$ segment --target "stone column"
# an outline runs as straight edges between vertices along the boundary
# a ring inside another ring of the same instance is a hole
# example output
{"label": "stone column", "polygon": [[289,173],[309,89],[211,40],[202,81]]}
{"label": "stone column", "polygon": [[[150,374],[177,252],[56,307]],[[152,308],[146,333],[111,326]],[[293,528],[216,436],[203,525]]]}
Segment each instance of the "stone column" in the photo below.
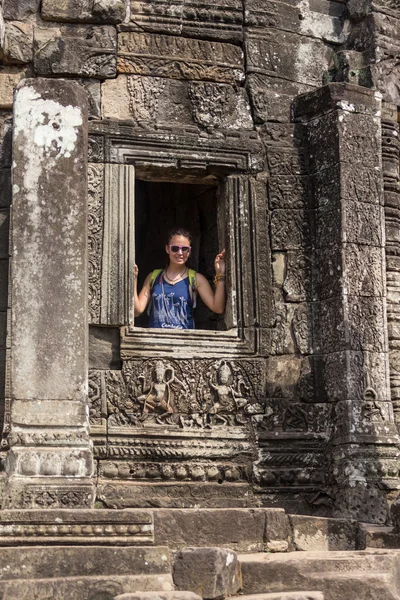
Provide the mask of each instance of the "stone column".
{"label": "stone column", "polygon": [[92,453],[88,432],[89,427],[87,397],[88,385],[87,232],[87,110],[85,93],[78,84],[61,80],[24,80],[15,93],[14,111],[12,233],[11,238],[11,273],[9,351],[8,357],[10,408],[7,416],[9,449],[6,461],[7,481],[2,506],[27,508],[36,507],[88,507],[93,502],[93,486],[91,478],[93,468]]}
{"label": "stone column", "polygon": [[312,286],[313,292],[314,362],[318,396],[332,403],[330,442],[331,480],[337,516],[347,516],[370,522],[385,522],[388,516],[387,491],[398,487],[397,448],[398,439],[390,396],[386,306],[385,231],[381,150],[381,96],[371,90],[349,84],[335,83],[296,98],[294,109],[296,119],[306,123],[309,157],[313,186],[313,203],[311,207],[313,225],[313,263]]}

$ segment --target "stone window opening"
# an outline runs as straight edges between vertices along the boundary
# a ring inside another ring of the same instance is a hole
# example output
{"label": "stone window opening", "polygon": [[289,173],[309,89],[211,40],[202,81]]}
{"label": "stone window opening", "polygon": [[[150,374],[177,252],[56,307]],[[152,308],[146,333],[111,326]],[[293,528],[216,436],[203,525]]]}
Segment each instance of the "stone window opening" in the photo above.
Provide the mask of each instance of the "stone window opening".
{"label": "stone window opening", "polygon": [[[215,255],[224,248],[224,227],[222,211],[219,207],[220,195],[218,181],[212,184],[152,181],[136,178],[135,187],[135,261],[139,268],[138,290],[139,292],[148,273],[157,268],[164,268],[167,264],[164,246],[167,233],[172,227],[181,226],[192,232],[192,251],[188,266],[206,277],[213,289],[214,265]],[[194,316],[196,330],[206,330],[219,331],[227,329],[224,314],[218,315],[209,310],[197,294]],[[135,318],[134,327],[147,328],[149,317],[146,309],[141,316]]]}

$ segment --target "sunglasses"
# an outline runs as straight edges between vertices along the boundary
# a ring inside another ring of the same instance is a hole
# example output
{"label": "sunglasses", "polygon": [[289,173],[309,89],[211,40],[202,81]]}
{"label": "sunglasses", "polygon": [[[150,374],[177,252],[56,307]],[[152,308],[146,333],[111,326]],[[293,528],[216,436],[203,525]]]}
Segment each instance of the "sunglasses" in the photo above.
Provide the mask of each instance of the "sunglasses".
{"label": "sunglasses", "polygon": [[170,250],[174,253],[178,253],[180,249],[185,255],[191,251],[191,246],[183,246],[173,245],[169,245]]}

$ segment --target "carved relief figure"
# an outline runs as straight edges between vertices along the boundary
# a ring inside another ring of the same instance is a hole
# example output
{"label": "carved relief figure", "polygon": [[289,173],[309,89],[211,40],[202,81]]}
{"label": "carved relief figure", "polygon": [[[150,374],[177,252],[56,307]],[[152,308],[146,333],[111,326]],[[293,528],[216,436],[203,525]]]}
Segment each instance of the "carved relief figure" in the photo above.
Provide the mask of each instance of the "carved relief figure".
{"label": "carved relief figure", "polygon": [[369,387],[364,391],[363,399],[364,401],[362,409],[362,417],[364,421],[371,422],[375,422],[384,420],[383,412],[381,408],[377,402],[377,393],[373,388]]}
{"label": "carved relief figure", "polygon": [[139,377],[142,383],[142,395],[138,397],[138,402],[143,406],[142,410],[143,414],[151,412],[171,413],[175,412],[175,407],[173,401],[173,395],[171,389],[171,385],[175,380],[179,382],[176,378],[174,368],[168,364],[166,367],[162,361],[157,361],[152,372],[150,385],[146,388],[144,375]]}
{"label": "carved relief figure", "polygon": [[225,361],[223,361],[217,371],[212,374],[210,380],[210,387],[214,390],[216,399],[209,412],[210,414],[225,413],[231,413],[243,407],[247,404],[247,400],[244,396],[246,392],[243,379],[237,380],[237,390],[232,384],[232,374],[231,369]]}

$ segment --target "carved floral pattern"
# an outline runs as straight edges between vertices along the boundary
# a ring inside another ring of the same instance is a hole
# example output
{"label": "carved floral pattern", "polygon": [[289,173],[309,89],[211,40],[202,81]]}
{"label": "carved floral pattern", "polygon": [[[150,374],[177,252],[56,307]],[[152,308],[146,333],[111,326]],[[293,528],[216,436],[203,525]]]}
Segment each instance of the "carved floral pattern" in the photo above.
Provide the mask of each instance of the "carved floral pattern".
{"label": "carved floral pattern", "polygon": [[102,233],[103,225],[103,165],[98,165],[90,164],[88,170],[88,276],[89,302],[89,322],[98,323],[100,319],[100,302],[101,292],[100,288],[101,278]]}

